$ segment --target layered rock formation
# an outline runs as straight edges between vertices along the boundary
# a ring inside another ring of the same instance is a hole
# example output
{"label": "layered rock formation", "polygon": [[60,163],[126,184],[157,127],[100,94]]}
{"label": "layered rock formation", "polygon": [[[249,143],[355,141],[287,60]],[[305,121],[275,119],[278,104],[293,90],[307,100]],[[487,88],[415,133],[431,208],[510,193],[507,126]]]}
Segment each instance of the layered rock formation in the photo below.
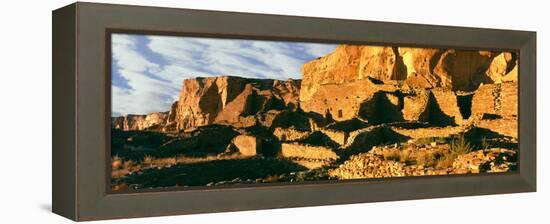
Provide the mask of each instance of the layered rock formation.
{"label": "layered rock formation", "polygon": [[346,120],[356,117],[368,118],[375,117],[383,122],[406,120],[431,120],[426,108],[431,108],[436,115],[438,122],[445,125],[452,124],[458,124],[469,117],[468,113],[461,112],[458,98],[465,94],[475,91],[483,84],[488,84],[517,81],[517,61],[515,53],[506,52],[474,51],[443,49],[387,47],[371,46],[359,46],[341,45],[332,53],[303,65],[303,79],[300,91],[300,104],[302,109],[307,112],[313,112],[328,116],[336,120]]}
{"label": "layered rock formation", "polygon": [[[517,114],[516,103],[517,87],[517,57],[515,53],[506,52],[472,51],[444,49],[368,46],[340,45],[333,53],[309,62],[303,65],[303,80],[290,80],[286,81],[263,79],[250,79],[228,76],[189,79],[184,81],[178,101],[173,104],[169,112],[146,115],[128,115],[124,117],[113,118],[113,127],[125,130],[141,130],[161,127],[162,131],[190,130],[196,127],[212,124],[224,124],[239,127],[250,127],[259,123],[270,126],[272,121],[284,110],[301,110],[318,115],[328,120],[344,121],[358,117],[371,123],[383,123],[401,121],[420,121],[443,125],[461,124],[472,113],[478,117],[487,104],[492,107],[488,109],[503,111],[507,113]],[[474,100],[469,99],[475,90]],[[504,101],[513,102],[509,104],[498,103]],[[500,109],[501,105],[512,107]],[[500,88],[502,82],[505,88]],[[488,93],[493,99],[488,99]]]}
{"label": "layered rock formation", "polygon": [[251,79],[228,76],[218,76],[220,77],[197,78],[184,80],[179,99],[173,104],[168,112],[156,113],[145,115],[130,115],[112,118],[112,128],[127,130],[158,130],[167,132],[185,130],[191,130],[197,127],[213,124],[224,124],[242,127],[250,127],[259,122],[272,122],[265,119],[273,119],[283,110],[296,110],[299,104],[298,99],[301,80],[289,80],[285,81],[266,79]]}
{"label": "layered rock formation", "polygon": [[225,76],[220,77],[202,78],[185,80],[182,89],[176,110],[175,120],[178,129],[183,130],[199,126],[216,123],[223,124],[234,124],[242,126],[251,126],[255,124],[256,120],[255,116],[259,113],[268,111],[273,109],[280,110],[287,108],[293,108],[297,106],[297,100],[300,81],[296,80],[283,81],[264,79],[249,79],[237,77]]}
{"label": "layered rock formation", "polygon": [[149,129],[154,130],[162,130],[168,118],[168,112],[156,112],[145,115],[134,115],[130,114],[125,116],[115,117],[111,118],[111,124],[113,128],[127,131],[130,130],[145,130]]}

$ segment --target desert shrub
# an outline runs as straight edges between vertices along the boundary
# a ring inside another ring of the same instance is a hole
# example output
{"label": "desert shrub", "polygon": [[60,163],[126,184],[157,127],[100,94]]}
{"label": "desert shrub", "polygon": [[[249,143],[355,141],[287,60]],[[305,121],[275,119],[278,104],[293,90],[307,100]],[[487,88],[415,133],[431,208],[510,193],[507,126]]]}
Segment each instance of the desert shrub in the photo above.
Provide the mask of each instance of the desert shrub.
{"label": "desert shrub", "polygon": [[472,145],[463,137],[465,136],[460,136],[460,137],[452,139],[449,145],[451,153],[455,155],[456,156],[469,153],[472,151]]}
{"label": "desert shrub", "polygon": [[413,163],[415,159],[412,154],[410,150],[390,149],[382,151],[382,156],[385,160],[389,160],[404,163],[409,164]]}
{"label": "desert shrub", "polygon": [[462,135],[460,136],[452,139],[449,144],[449,151],[445,152],[438,160],[437,163],[437,167],[451,167],[455,159],[460,155],[466,154],[472,152],[473,148],[470,142],[468,142]]}

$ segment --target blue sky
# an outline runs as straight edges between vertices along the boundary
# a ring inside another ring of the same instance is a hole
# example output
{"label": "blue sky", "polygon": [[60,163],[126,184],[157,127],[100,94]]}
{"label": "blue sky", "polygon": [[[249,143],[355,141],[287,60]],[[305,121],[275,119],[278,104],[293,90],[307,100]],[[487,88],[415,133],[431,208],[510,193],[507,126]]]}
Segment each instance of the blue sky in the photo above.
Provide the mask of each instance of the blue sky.
{"label": "blue sky", "polygon": [[167,111],[172,103],[178,99],[183,79],[225,75],[238,76],[252,78],[266,78],[283,80],[301,78],[301,68],[304,63],[332,52],[337,46],[332,44],[247,40],[180,37],[144,35],[124,34],[113,34],[112,39],[112,116],[118,116],[128,114],[146,114],[152,112]]}

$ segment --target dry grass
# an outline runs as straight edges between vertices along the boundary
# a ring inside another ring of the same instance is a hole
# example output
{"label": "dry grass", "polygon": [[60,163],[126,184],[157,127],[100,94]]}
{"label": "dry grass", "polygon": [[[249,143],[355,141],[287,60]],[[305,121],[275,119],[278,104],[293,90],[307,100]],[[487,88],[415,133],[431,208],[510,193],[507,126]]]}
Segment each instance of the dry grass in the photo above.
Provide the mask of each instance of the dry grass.
{"label": "dry grass", "polygon": [[463,137],[465,136],[461,136],[459,137],[454,139],[450,142],[449,147],[450,145],[450,150],[452,154],[459,155],[466,154],[471,152],[473,148],[471,144]]}
{"label": "dry grass", "polygon": [[389,149],[390,150],[385,150],[382,154],[383,158],[386,160],[390,160],[394,161],[408,164],[412,163],[415,159],[413,154],[412,154],[411,150]]}
{"label": "dry grass", "polygon": [[400,159],[400,150],[396,149],[390,149],[392,150],[387,150],[383,151],[382,155],[385,160],[399,161]]}
{"label": "dry grass", "polygon": [[415,160],[410,150],[402,150],[401,152],[400,150],[399,162],[406,163],[404,164],[409,164],[413,162]]}
{"label": "dry grass", "polygon": [[447,156],[450,154],[444,154],[446,155],[442,157],[437,160],[436,167],[439,168],[447,168],[452,167],[454,161],[456,157],[451,156]]}
{"label": "dry grass", "polygon": [[452,167],[452,165],[455,159],[460,155],[466,154],[472,152],[473,148],[471,144],[463,137],[465,136],[459,136],[459,137],[452,139],[449,144],[449,151],[445,152],[438,160],[437,163],[437,167],[442,168]]}
{"label": "dry grass", "polygon": [[[472,145],[462,136],[459,136],[449,140],[448,146],[448,150],[436,151],[428,150],[400,149],[396,148],[392,149],[387,149],[382,152],[382,156],[385,160],[389,160],[409,164],[413,164],[428,167],[446,168],[451,167],[455,159],[460,155],[470,153],[473,149]],[[427,144],[434,142],[441,143],[444,139],[435,137],[433,138],[426,138],[419,142],[424,142]]]}

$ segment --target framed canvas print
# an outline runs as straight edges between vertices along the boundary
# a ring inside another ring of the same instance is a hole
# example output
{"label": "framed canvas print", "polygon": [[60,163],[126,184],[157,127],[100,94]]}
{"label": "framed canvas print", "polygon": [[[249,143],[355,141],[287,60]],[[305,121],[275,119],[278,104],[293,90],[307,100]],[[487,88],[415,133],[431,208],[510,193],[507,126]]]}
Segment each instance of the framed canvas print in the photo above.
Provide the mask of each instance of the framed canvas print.
{"label": "framed canvas print", "polygon": [[89,220],[337,204],[507,193],[536,191],[536,88],[536,36],[535,32],[330,19],[85,3],[76,3],[53,11],[53,212],[75,220]]}

